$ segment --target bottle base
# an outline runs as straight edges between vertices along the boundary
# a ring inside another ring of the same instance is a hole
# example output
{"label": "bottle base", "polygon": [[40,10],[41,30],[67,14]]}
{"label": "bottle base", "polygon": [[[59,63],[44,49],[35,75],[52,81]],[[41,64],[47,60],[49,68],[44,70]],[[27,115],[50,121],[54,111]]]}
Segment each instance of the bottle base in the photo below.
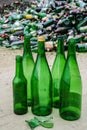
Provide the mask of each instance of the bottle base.
{"label": "bottle base", "polygon": [[26,105],[22,105],[21,103],[17,103],[16,105],[15,103],[14,109],[14,113],[18,115],[21,115],[27,113],[28,109],[27,104],[26,102]]}
{"label": "bottle base", "polygon": [[38,116],[47,116],[51,114],[52,113],[52,109],[44,107],[37,107],[39,108],[32,109],[32,113]]}
{"label": "bottle base", "polygon": [[64,119],[69,121],[73,121],[79,119],[80,117],[80,115],[75,112],[71,111],[65,111],[61,113],[60,112],[60,116]]}
{"label": "bottle base", "polygon": [[22,115],[27,113],[27,110],[21,109],[17,109],[13,112],[18,115]]}

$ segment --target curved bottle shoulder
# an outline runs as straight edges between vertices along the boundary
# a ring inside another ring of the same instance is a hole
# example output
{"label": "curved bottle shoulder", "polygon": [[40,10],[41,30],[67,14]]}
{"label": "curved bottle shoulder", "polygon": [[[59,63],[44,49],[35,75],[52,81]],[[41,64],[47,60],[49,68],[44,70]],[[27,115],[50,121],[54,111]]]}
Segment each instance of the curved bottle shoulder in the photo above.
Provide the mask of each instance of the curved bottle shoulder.
{"label": "curved bottle shoulder", "polygon": [[51,78],[51,74],[49,66],[46,58],[39,55],[38,57],[37,55],[37,57],[34,68],[33,73],[33,75],[40,75],[42,78],[42,76],[45,77],[49,77],[50,76]]}
{"label": "curved bottle shoulder", "polygon": [[64,55],[62,54],[58,54],[57,56],[56,54],[54,61],[52,69],[54,66],[58,67],[58,65],[63,65],[61,67],[65,64],[66,60]]}
{"label": "curved bottle shoulder", "polygon": [[32,55],[30,54],[24,54],[23,57],[23,62],[28,62],[26,63],[32,62],[34,65],[34,60]]}
{"label": "curved bottle shoulder", "polygon": [[24,84],[26,85],[27,83],[27,81],[25,77],[24,76],[22,77],[15,76],[13,80],[13,84],[15,85],[19,84],[17,85]]}
{"label": "curved bottle shoulder", "polygon": [[64,70],[64,74],[68,77],[73,77],[73,78],[77,76],[80,77],[81,77],[80,74],[80,72],[77,60],[75,57],[71,56],[67,58],[69,59],[66,60],[66,62]]}

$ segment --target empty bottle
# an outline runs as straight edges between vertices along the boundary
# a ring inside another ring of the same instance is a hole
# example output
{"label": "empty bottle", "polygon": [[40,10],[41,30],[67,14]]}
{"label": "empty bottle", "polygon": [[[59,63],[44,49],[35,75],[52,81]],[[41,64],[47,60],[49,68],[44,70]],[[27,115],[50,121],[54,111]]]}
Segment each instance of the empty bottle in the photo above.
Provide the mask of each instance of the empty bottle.
{"label": "empty bottle", "polygon": [[80,30],[78,31],[83,32],[87,33],[87,25],[85,26],[83,26],[78,29]]}
{"label": "empty bottle", "polygon": [[30,44],[30,40],[31,36],[26,34],[24,36],[24,44],[23,57],[23,66],[24,74],[27,80],[27,96],[28,106],[32,105],[31,104],[31,78],[34,65],[34,61],[33,56],[31,50]]}
{"label": "empty bottle", "polygon": [[83,44],[79,43],[77,44],[76,45],[76,51],[79,52],[87,52],[87,43],[81,43]]}
{"label": "empty bottle", "polygon": [[68,27],[72,25],[71,22],[68,17],[66,18],[65,18],[59,21],[59,25],[61,26],[65,26]]}
{"label": "empty bottle", "polygon": [[77,28],[78,29],[80,29],[80,27],[85,26],[87,23],[87,17],[86,17],[78,23]]}
{"label": "empty bottle", "polygon": [[60,115],[63,119],[72,121],[73,120],[78,120],[76,119],[80,118],[81,114],[81,106],[82,90],[82,83],[79,69],[76,57],[75,42],[74,38],[70,38],[68,44],[68,54],[66,62],[64,69],[63,75],[61,80],[60,91],[60,106],[59,111]]}
{"label": "empty bottle", "polygon": [[53,92],[52,90],[53,94],[52,93],[53,97],[53,106],[57,108],[59,108],[59,103],[60,105],[59,100],[59,93],[60,83],[61,79],[65,64],[65,60],[64,47],[64,41],[62,36],[60,36],[59,38],[58,36],[57,50],[56,55],[52,68],[52,72],[53,86],[52,85]]}
{"label": "empty bottle", "polygon": [[51,114],[52,110],[52,79],[51,74],[47,61],[45,53],[45,49],[44,44],[45,40],[43,36],[39,36],[41,37],[38,37],[38,54],[36,60],[36,61],[33,72],[31,81],[32,93],[32,105],[31,107],[33,114],[41,116],[45,116]]}
{"label": "empty bottle", "polygon": [[20,56],[16,56],[16,73],[14,78],[12,82],[13,84],[13,105],[14,113],[20,115],[27,113],[27,109],[28,111],[27,106],[27,82],[25,76],[24,78],[23,70],[22,61],[22,57]]}
{"label": "empty bottle", "polygon": [[87,5],[84,1],[83,3],[83,0],[78,0],[80,1],[76,0],[76,5],[81,8],[85,8]]}
{"label": "empty bottle", "polygon": [[52,23],[53,25],[55,20],[53,19],[51,19],[43,23],[43,28],[46,28],[52,25]]}

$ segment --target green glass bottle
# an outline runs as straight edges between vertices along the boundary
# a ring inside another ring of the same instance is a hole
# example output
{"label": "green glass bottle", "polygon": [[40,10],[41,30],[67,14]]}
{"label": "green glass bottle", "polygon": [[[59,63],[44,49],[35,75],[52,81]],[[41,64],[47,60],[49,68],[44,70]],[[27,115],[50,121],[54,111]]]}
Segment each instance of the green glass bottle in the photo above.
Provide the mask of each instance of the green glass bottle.
{"label": "green glass bottle", "polygon": [[86,33],[87,31],[87,25],[85,26],[83,26],[79,28],[79,31],[83,33],[83,32]]}
{"label": "green glass bottle", "polygon": [[72,25],[71,22],[71,21],[68,17],[66,18],[65,18],[59,21],[59,25],[62,26],[68,27]]}
{"label": "green glass bottle", "polygon": [[34,61],[30,46],[30,37],[32,36],[28,35],[24,35],[24,45],[23,58],[23,68],[25,77],[27,80],[27,94],[28,106],[32,105],[31,104],[31,78],[34,65]]}
{"label": "green glass bottle", "polygon": [[53,19],[51,19],[43,23],[43,28],[46,28],[52,25],[52,23],[53,25],[55,20]]}
{"label": "green glass bottle", "polygon": [[84,19],[80,21],[77,25],[77,29],[79,30],[79,28],[86,25],[87,21],[87,17],[84,18]]}
{"label": "green glass bottle", "polygon": [[56,12],[54,13],[59,13],[63,10],[64,10],[65,7],[63,6],[58,6],[60,7],[56,7],[54,11]]}
{"label": "green glass bottle", "polygon": [[73,0],[67,0],[69,2],[67,3],[71,3],[75,1]]}
{"label": "green glass bottle", "polygon": [[87,5],[83,0],[76,0],[76,5],[81,8],[85,8]]}
{"label": "green glass bottle", "polygon": [[75,42],[74,38],[70,38],[68,42],[68,54],[66,62],[64,69],[63,75],[61,80],[60,91],[60,106],[59,111],[60,115],[63,119],[72,121],[73,120],[78,120],[76,119],[80,118],[81,114],[81,106],[82,90],[82,83],[79,69],[76,57],[76,51]]}
{"label": "green glass bottle", "polygon": [[80,53],[83,52],[81,53],[87,52],[87,43],[81,43],[83,44],[79,43],[77,44],[76,45],[76,51]]}
{"label": "green glass bottle", "polygon": [[83,34],[77,34],[77,36],[76,34],[74,38],[76,43],[82,43],[84,36]]}
{"label": "green glass bottle", "polygon": [[52,68],[52,72],[53,86],[52,87],[53,91],[51,92],[53,92],[52,97],[53,95],[53,106],[57,108],[59,108],[59,103],[60,105],[59,100],[59,93],[60,83],[61,79],[65,64],[66,58],[65,60],[64,46],[64,41],[62,36],[60,36],[59,38],[58,36],[57,50],[56,55]]}
{"label": "green glass bottle", "polygon": [[45,49],[44,44],[45,40],[43,36],[39,36],[41,37],[38,37],[38,53],[35,65],[33,72],[31,81],[32,89],[32,104],[31,109],[33,114],[40,116],[46,116],[50,114],[51,114],[52,110],[52,78],[51,74],[47,61],[45,53]]}
{"label": "green glass bottle", "polygon": [[87,36],[84,36],[83,41],[83,43],[87,43]]}
{"label": "green glass bottle", "polygon": [[14,113],[20,115],[27,113],[28,108],[27,105],[27,82],[25,76],[24,78],[23,70],[22,61],[22,57],[20,56],[16,56],[16,73],[14,78],[12,82],[13,86],[13,105]]}

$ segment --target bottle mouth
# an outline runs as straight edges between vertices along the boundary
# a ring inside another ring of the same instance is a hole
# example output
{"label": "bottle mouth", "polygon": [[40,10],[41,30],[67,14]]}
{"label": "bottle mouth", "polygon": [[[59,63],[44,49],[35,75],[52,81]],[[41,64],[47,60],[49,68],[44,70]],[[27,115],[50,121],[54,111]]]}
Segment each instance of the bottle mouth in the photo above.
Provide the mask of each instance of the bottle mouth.
{"label": "bottle mouth", "polygon": [[16,61],[22,61],[22,56],[18,55],[16,57]]}

